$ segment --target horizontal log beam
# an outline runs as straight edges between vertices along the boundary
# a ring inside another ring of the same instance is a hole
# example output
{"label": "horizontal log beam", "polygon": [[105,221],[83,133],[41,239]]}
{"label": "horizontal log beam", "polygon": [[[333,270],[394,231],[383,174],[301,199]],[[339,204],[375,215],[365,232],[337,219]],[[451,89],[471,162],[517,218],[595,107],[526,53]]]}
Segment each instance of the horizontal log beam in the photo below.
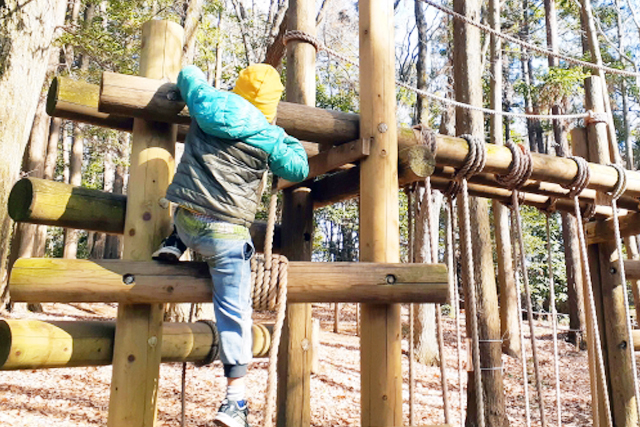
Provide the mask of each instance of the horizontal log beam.
{"label": "horizontal log beam", "polygon": [[126,204],[126,196],[102,191],[73,186],[68,184],[37,178],[30,177],[19,180],[13,187],[10,193],[8,204],[8,213],[14,221],[96,231],[114,234],[123,234]]}
{"label": "horizontal log beam", "polygon": [[[310,185],[314,198],[314,208],[319,208],[356,197],[359,192],[359,168],[355,168],[340,172],[316,182]],[[468,185],[469,194],[473,196],[493,199],[508,205],[512,199],[512,192],[506,189],[475,183],[476,177],[472,177]],[[551,197],[538,194],[521,193],[521,204],[532,206],[543,210],[548,208],[551,202]],[[411,171],[399,169],[399,182],[401,187],[419,180]],[[432,175],[431,180],[432,188],[439,190],[445,190],[450,182],[449,178]],[[574,209],[573,199],[557,199],[555,205],[558,210],[572,213]],[[609,206],[596,205],[595,218],[604,219],[611,217],[612,212]],[[590,202],[580,199],[580,208],[586,210]],[[626,213],[625,209],[621,210],[621,214]]]}
{"label": "horizontal log beam", "polygon": [[624,266],[627,280],[640,280],[640,260],[624,260]]}
{"label": "horizontal log beam", "polygon": [[[99,108],[101,111],[176,123],[185,121],[188,113],[181,101],[177,101],[175,87],[160,81],[111,73],[104,73],[102,83]],[[577,173],[577,165],[573,160],[544,154],[532,153],[533,165],[531,180],[567,185],[572,183]],[[283,115],[286,115],[289,107],[296,109],[304,108],[305,121],[300,123],[301,128],[311,125],[313,114],[322,115],[323,125],[317,128],[318,132],[313,138],[302,138],[320,142],[330,142],[336,145],[340,143],[359,139],[359,133],[350,134],[348,140],[339,140],[345,133],[338,131],[338,114],[311,107],[303,107],[296,104],[284,107]],[[468,151],[468,143],[463,139],[437,134],[437,150],[434,156],[437,166],[463,167]],[[508,173],[512,158],[511,152],[507,147],[487,144],[487,161],[483,172],[503,175]],[[589,162],[590,173],[589,188],[609,192],[613,190],[618,178],[617,173],[612,167]],[[632,197],[640,197],[640,173],[635,171],[627,171],[627,188],[625,195]],[[419,144],[416,137],[411,131],[399,132],[399,146]],[[348,115],[351,124],[357,124],[357,115]],[[322,141],[318,139],[322,134],[329,137]],[[288,133],[293,130],[283,126]]]}
{"label": "horizontal log beam", "polygon": [[[348,164],[356,162],[369,155],[370,151],[370,141],[366,140],[357,140],[337,146],[330,147],[328,150],[321,151],[316,155],[309,158],[309,172],[307,176],[307,181],[337,169]],[[298,184],[283,179],[279,179],[277,185],[278,191]]]}
{"label": "horizontal log beam", "polygon": [[[187,109],[176,85],[143,77],[104,72],[101,83],[98,109],[102,112],[159,121],[189,125],[191,120]],[[300,104],[281,101],[278,106],[277,125],[281,127],[290,135],[302,140],[332,145],[349,142],[359,139],[359,115],[310,107]]]}
{"label": "horizontal log beam", "polygon": [[[10,279],[10,290],[13,301],[20,302],[114,302],[132,304],[174,302],[211,302],[211,282],[207,264],[191,262],[169,265],[153,262],[141,262],[106,260],[98,261],[40,258],[25,258],[17,261],[14,265]],[[394,303],[408,302],[425,303],[445,303],[448,292],[448,281],[446,267],[442,264],[388,264],[348,262],[332,263],[290,262],[288,272],[288,302],[349,302]]]}
{"label": "horizontal log beam", "polygon": [[[115,321],[45,321],[29,319],[0,319],[0,370],[35,369],[98,366],[112,364]],[[175,323],[165,322],[163,326],[162,363],[179,362],[205,363],[211,353],[217,353],[216,348],[220,345],[214,333],[215,324],[202,322],[188,323]],[[254,324],[252,329],[253,337],[253,357],[266,357],[271,341],[271,334],[269,325]]]}
{"label": "horizontal log beam", "polygon": [[[13,187],[9,197],[8,210],[13,221],[77,229],[81,229],[114,234],[123,234],[126,208],[126,196],[102,191],[72,186],[68,184],[31,177],[18,181]],[[259,252],[263,252],[266,233],[266,222],[257,221],[251,225],[250,232],[254,245]],[[273,249],[275,253],[280,253],[280,225],[276,225],[273,243]]]}
{"label": "horizontal log beam", "polygon": [[[609,219],[587,223],[585,226],[585,233],[588,245],[615,241],[615,236],[613,219],[609,217]],[[621,237],[640,234],[640,213],[630,213],[632,214],[624,215],[619,217],[620,233]]]}

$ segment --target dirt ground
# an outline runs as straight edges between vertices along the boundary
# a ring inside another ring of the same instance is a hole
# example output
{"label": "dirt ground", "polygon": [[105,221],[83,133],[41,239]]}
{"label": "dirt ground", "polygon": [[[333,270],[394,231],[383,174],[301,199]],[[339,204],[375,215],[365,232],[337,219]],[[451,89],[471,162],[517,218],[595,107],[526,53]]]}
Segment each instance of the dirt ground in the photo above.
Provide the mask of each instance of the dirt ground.
{"label": "dirt ground", "polygon": [[[82,427],[105,426],[107,420],[111,367],[99,367],[0,372],[0,426],[59,427]],[[314,304],[314,316],[322,321],[319,354],[320,368],[311,378],[312,426],[356,426],[360,424],[359,339],[356,334],[355,305],[347,304],[342,306],[341,334],[333,333],[333,307],[329,304]],[[574,347],[564,341],[565,335],[561,334],[559,343],[562,426],[591,426],[589,377],[586,352],[577,352]],[[197,368],[188,364],[186,394],[186,427],[212,426],[211,421],[224,394],[222,370],[217,362],[212,366]],[[442,424],[444,420],[439,367],[428,367],[416,363],[415,425]],[[158,426],[180,426],[182,364],[162,364],[158,404]],[[546,416],[549,425],[557,425],[552,335],[549,323],[536,321],[536,333],[539,344]],[[113,319],[116,306],[104,304],[45,304],[45,314],[13,313],[14,318],[37,318],[47,320]],[[516,359],[503,355],[508,418],[512,426],[525,426],[525,401],[522,380],[522,364]],[[451,424],[459,426],[460,414],[455,325],[453,319],[445,316],[445,354],[452,412]],[[266,359],[258,359],[251,365],[248,376],[248,390],[251,414],[250,421],[253,427],[262,425],[262,413],[266,383]],[[530,347],[528,353],[530,409],[533,425],[540,425],[539,407],[535,387]],[[406,340],[403,344],[403,372],[404,424],[408,425],[409,403],[407,345]],[[463,374],[463,408],[466,403],[466,370]],[[467,356],[463,347],[462,361],[466,364]]]}

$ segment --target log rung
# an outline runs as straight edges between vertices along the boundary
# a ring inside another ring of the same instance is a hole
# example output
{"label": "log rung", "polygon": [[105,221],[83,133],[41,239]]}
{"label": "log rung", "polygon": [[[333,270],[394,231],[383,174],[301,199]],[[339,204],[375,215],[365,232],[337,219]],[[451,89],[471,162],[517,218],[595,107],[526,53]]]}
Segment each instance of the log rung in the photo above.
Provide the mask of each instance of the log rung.
{"label": "log rung", "polygon": [[[173,302],[210,302],[212,297],[210,278],[207,263],[188,262],[171,265],[149,261],[89,260],[54,259],[48,258],[24,258],[15,262],[10,279],[10,291],[14,302],[113,302],[132,304],[147,304]],[[289,262],[288,298],[289,302],[304,302],[431,303],[445,303],[449,293],[447,267],[443,264],[391,264],[348,262],[325,263],[303,262]]]}

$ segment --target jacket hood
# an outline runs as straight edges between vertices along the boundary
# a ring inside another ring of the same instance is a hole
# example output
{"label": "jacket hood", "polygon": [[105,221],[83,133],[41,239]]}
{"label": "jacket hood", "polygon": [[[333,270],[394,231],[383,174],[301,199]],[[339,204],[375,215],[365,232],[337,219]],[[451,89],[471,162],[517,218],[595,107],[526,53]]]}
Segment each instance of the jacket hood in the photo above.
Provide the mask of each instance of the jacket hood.
{"label": "jacket hood", "polygon": [[261,111],[265,116],[268,122],[272,122],[276,115],[277,107],[284,89],[277,70],[268,64],[253,64],[241,71],[233,91],[248,101]]}

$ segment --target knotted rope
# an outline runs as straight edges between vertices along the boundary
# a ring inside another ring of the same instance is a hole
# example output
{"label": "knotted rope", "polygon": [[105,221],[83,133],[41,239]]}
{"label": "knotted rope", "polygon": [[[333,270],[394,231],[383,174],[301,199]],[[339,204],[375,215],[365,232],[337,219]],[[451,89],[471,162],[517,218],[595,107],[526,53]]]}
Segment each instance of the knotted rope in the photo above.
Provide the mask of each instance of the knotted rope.
{"label": "knotted rope", "polygon": [[[593,345],[596,355],[596,368],[600,377],[606,380],[606,375],[603,356],[601,339],[599,329],[594,297],[584,229],[578,198],[579,193],[588,186],[590,172],[588,163],[582,157],[569,157],[574,160],[578,168],[578,171],[574,180],[570,185],[565,187],[570,190],[570,195],[574,200],[574,213],[577,220],[578,233],[582,262],[583,272],[586,282],[589,311],[593,324]],[[607,427],[613,427],[613,423],[608,389],[605,385],[602,389],[606,413]],[[594,419],[599,419],[599,405],[595,401],[593,407],[594,415]]]}
{"label": "knotted rope", "polygon": [[[510,150],[512,154],[512,161],[507,174],[502,176],[496,176],[497,180],[508,187],[512,192],[512,200],[511,207],[512,223],[516,223],[517,239],[519,243],[520,266],[525,292],[527,309],[534,366],[534,374],[536,382],[536,387],[538,395],[541,424],[543,427],[547,426],[544,408],[544,401],[539,363],[537,344],[535,336],[535,328],[533,320],[533,312],[530,287],[526,262],[524,243],[519,206],[518,190],[527,180],[531,175],[533,162],[531,154],[527,147],[521,145],[517,146],[509,141],[506,145]],[[526,360],[524,357],[522,363],[526,365]]]}
{"label": "knotted rope", "polygon": [[613,212],[614,231],[618,258],[618,266],[620,273],[620,279],[622,284],[627,337],[627,347],[633,372],[633,382],[635,397],[638,413],[640,414],[640,398],[633,337],[626,276],[624,265],[619,222],[617,205],[617,201],[621,195],[625,192],[627,185],[627,178],[625,169],[621,166],[616,164],[609,165],[616,170],[618,175],[618,179],[612,192],[608,194],[611,199],[611,205]]}

